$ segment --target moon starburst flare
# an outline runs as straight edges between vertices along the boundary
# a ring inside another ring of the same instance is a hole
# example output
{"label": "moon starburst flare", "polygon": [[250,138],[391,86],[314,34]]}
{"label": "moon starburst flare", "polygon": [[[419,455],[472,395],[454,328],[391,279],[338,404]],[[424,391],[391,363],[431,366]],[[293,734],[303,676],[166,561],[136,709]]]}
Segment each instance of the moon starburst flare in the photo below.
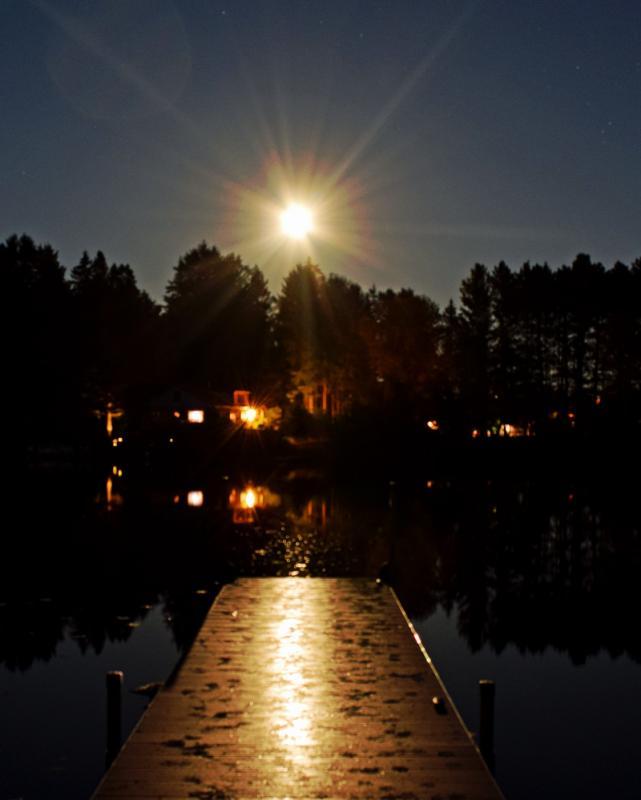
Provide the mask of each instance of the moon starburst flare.
{"label": "moon starburst flare", "polygon": [[313,218],[311,210],[299,203],[292,203],[281,212],[280,219],[282,232],[287,236],[291,238],[300,240],[306,238],[313,230]]}
{"label": "moon starburst flare", "polygon": [[218,228],[224,249],[240,253],[250,262],[260,265],[272,284],[277,285],[296,263],[309,259],[321,265],[328,273],[345,271],[347,266],[355,279],[361,269],[369,276],[371,269],[380,267],[377,239],[371,230],[367,213],[367,200],[372,192],[368,175],[344,175],[339,182],[333,179],[334,163],[320,161],[309,153],[291,162],[272,151],[252,180],[226,183],[227,213]]}

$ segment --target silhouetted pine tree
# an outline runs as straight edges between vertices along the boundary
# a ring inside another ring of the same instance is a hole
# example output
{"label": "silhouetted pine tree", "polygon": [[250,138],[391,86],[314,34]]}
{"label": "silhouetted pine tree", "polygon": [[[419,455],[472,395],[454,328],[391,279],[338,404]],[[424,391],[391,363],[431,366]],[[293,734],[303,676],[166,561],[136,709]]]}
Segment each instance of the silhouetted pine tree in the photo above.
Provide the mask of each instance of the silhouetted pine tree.
{"label": "silhouetted pine tree", "polygon": [[29,236],[12,236],[0,245],[0,279],[3,289],[3,312],[0,316],[0,348],[5,388],[2,393],[3,418],[6,422],[5,435],[22,443],[52,441],[67,438],[74,414],[74,372],[71,358],[72,330],[69,311],[69,293],[64,269],[59,262],[57,253],[48,245],[36,245]]}
{"label": "silhouetted pine tree", "polygon": [[491,352],[490,365],[491,409],[494,416],[502,420],[524,422],[524,373],[521,362],[521,356],[523,341],[522,319],[520,314],[518,278],[504,262],[500,262],[493,270],[489,277],[492,318],[490,337]]}
{"label": "silhouetted pine tree", "polygon": [[438,307],[433,301],[408,289],[402,289],[397,292],[390,290],[375,293],[371,300],[372,334],[368,339],[372,367],[383,389],[386,400],[397,408],[399,414],[406,416],[410,415],[422,421],[429,415],[433,414],[437,397],[438,357],[440,314]]}
{"label": "silhouetted pine tree", "polygon": [[520,364],[525,416],[540,428],[546,421],[553,406],[553,356],[555,349],[555,319],[554,280],[552,272],[547,264],[531,266],[527,261],[517,274],[518,292],[518,316]]}
{"label": "silhouetted pine tree", "polygon": [[474,427],[484,430],[489,420],[490,410],[490,375],[491,353],[492,315],[489,275],[485,266],[477,263],[472,269],[469,275],[461,284],[460,298],[462,382],[461,391],[467,419]]}
{"label": "silhouetted pine tree", "polygon": [[93,259],[85,252],[71,272],[71,287],[74,324],[77,332],[74,342],[74,349],[78,371],[82,377],[84,398],[88,409],[102,408],[109,402],[124,404],[142,387],[156,379],[158,337],[157,325],[160,309],[145,292],[138,288],[133,271],[129,265],[115,264],[109,266],[103,253],[99,250]]}
{"label": "silhouetted pine tree", "polygon": [[273,363],[273,345],[270,316],[272,299],[262,272],[256,267],[248,267],[234,254],[222,255],[217,248],[203,242],[180,258],[165,294],[166,310],[163,321],[163,334],[167,360],[165,378],[170,382],[229,392],[237,388],[262,389]]}

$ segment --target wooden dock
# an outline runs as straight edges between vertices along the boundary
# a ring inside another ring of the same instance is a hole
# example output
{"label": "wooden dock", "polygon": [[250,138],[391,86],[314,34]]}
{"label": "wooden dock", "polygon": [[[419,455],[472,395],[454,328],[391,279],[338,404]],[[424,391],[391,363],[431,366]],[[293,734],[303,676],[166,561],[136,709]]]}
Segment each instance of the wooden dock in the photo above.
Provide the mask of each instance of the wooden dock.
{"label": "wooden dock", "polygon": [[[94,800],[143,800],[169,798],[219,800],[250,798],[366,798],[418,800],[497,800],[501,794],[392,591],[367,580],[341,579],[260,578],[240,580],[222,589],[194,643],[172,681],[156,697],[94,794]],[[443,698],[440,707],[432,702],[434,697]]]}

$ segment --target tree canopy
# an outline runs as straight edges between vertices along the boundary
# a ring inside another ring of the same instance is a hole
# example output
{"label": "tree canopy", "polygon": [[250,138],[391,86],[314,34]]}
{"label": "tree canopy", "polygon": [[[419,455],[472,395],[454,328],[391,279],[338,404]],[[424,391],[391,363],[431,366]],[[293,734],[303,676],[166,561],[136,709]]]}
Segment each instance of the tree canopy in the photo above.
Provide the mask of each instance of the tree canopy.
{"label": "tree canopy", "polygon": [[180,258],[165,294],[164,334],[166,338],[167,376],[174,381],[202,385],[212,389],[230,391],[237,387],[262,385],[272,363],[271,309],[272,299],[262,272],[256,267],[248,267],[234,254],[222,255],[217,248],[203,242]]}
{"label": "tree canopy", "polygon": [[608,424],[612,430],[641,423],[641,259],[629,265],[618,262],[608,269],[585,254],[558,268],[526,262],[516,271],[501,261],[491,269],[476,263],[461,283],[458,305],[451,301],[442,310],[429,298],[408,288],[364,291],[357,283],[337,274],[327,275],[311,260],[293,267],[274,298],[260,269],[203,241],[178,259],[161,307],[138,287],[134,271],[128,264],[110,264],[100,250],[93,256],[85,252],[67,274],[54,249],[25,235],[0,242],[0,278],[4,285],[1,345],[5,374],[22,399],[11,405],[23,428],[40,438],[70,424],[70,420],[108,402],[129,405],[172,385],[225,394],[241,387],[285,404],[305,394],[309,408],[331,417],[368,406],[420,422],[435,417],[446,431],[490,430],[505,422],[540,432],[555,426],[590,431],[595,424]]}

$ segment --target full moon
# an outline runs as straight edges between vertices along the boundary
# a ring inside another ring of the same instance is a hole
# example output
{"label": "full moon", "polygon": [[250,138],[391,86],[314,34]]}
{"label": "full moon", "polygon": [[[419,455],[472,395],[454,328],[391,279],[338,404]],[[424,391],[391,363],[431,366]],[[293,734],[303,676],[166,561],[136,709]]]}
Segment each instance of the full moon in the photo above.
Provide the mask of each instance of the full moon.
{"label": "full moon", "polygon": [[282,232],[287,236],[294,239],[303,239],[313,230],[313,221],[311,211],[306,207],[295,202],[282,211],[280,217]]}

